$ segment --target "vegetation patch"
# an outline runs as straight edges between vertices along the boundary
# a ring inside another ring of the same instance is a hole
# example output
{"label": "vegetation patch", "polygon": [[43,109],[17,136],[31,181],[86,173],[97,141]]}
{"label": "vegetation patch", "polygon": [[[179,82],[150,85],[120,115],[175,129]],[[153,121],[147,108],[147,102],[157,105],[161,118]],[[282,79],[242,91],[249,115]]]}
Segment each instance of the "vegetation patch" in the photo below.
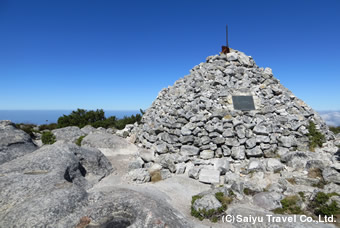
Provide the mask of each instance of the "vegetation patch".
{"label": "vegetation patch", "polygon": [[287,178],[286,180],[290,183],[294,185],[296,185],[297,184],[295,178]]}
{"label": "vegetation patch", "polygon": [[340,208],[334,200],[329,204],[327,204],[327,203],[332,196],[339,196],[339,194],[334,192],[333,193],[329,193],[327,194],[323,192],[318,192],[308,206],[308,207],[315,215],[319,215],[323,216],[325,215],[330,216],[332,215],[336,217],[339,217],[340,213]]}
{"label": "vegetation patch", "polygon": [[[128,124],[132,124],[136,122],[140,123],[142,116],[141,114],[132,115],[128,117],[126,116],[121,119],[117,119],[114,115],[106,119],[103,109],[98,109],[95,111],[91,110],[89,111],[82,109],[77,109],[76,111],[72,111],[71,114],[60,117],[58,119],[57,128],[61,128],[69,126],[77,126],[81,128],[87,125],[90,125],[96,128],[101,127],[105,128],[112,127],[118,129],[122,129]],[[143,115],[144,111],[140,110]]]}
{"label": "vegetation patch", "polygon": [[322,173],[321,169],[317,168],[312,168],[308,170],[308,177],[311,178],[318,178],[323,179]]}
{"label": "vegetation patch", "polygon": [[34,126],[35,127],[37,126],[33,124],[25,124],[21,123],[19,124],[15,124],[15,127],[24,131],[28,134],[29,134],[31,138],[35,138],[34,132],[37,132],[34,130]]}
{"label": "vegetation patch", "polygon": [[282,208],[277,208],[273,210],[274,213],[279,214],[300,214],[303,212],[298,204],[298,203],[300,200],[299,196],[297,195],[291,195],[293,196],[288,196],[281,200]]}
{"label": "vegetation patch", "polygon": [[41,138],[43,144],[52,144],[56,142],[56,138],[53,134],[52,132],[48,131],[44,132],[43,131]]}
{"label": "vegetation patch", "polygon": [[331,126],[329,128],[330,132],[331,131],[335,134],[339,134],[340,132],[340,126],[337,127]]}
{"label": "vegetation patch", "polygon": [[150,173],[151,178],[151,182],[152,182],[154,183],[159,181],[163,179],[162,178],[160,170],[155,171]]}
{"label": "vegetation patch", "polygon": [[245,195],[251,195],[251,196],[256,194],[257,192],[252,190],[248,188],[244,188],[243,192],[244,192]]}
{"label": "vegetation patch", "polygon": [[201,220],[206,219],[210,219],[211,222],[217,222],[221,217],[228,206],[233,200],[233,195],[229,194],[229,196],[225,196],[223,192],[219,192],[215,194],[216,199],[222,204],[222,206],[216,209],[204,210],[206,209],[201,210],[201,209],[197,211],[193,206],[195,202],[198,199],[200,199],[204,196],[200,196],[198,195],[192,196],[191,207],[191,215]]}
{"label": "vegetation patch", "polygon": [[85,136],[86,138],[86,136],[85,134],[84,136],[80,136],[76,141],[75,144],[78,144],[76,145],[81,146],[81,143]]}
{"label": "vegetation patch", "polygon": [[325,136],[316,129],[316,126],[314,122],[310,121],[308,127],[308,131],[309,131],[308,135],[309,139],[309,148],[311,151],[315,151],[315,148],[318,147],[322,147],[322,145],[325,141]]}

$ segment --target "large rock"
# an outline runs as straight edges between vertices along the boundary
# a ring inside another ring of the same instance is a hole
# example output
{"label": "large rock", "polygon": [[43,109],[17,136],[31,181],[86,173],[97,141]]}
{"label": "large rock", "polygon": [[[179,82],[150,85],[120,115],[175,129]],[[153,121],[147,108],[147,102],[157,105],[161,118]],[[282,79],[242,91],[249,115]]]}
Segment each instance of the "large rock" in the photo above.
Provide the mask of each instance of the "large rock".
{"label": "large rock", "polygon": [[253,201],[255,205],[267,210],[274,210],[274,209],[282,207],[281,204],[280,200],[281,201],[283,197],[281,194],[274,192],[260,192],[262,193],[258,193],[253,196]]}
{"label": "large rock", "polygon": [[165,200],[150,194],[137,192],[129,189],[119,188],[105,189],[105,190],[89,188],[95,183],[112,172],[112,168],[109,162],[98,149],[79,147],[73,144],[63,144],[58,142],[52,145],[43,147],[29,154],[0,165],[0,227],[55,227],[72,228],[85,221],[92,227],[164,227],[166,223],[178,227],[194,227],[184,220],[180,213],[170,206]]}
{"label": "large rock", "polygon": [[70,142],[76,142],[77,140],[80,136],[84,136],[86,135],[79,127],[73,126],[68,126],[70,127],[59,128],[61,129],[56,129],[52,130],[52,132],[55,136],[57,141]]}
{"label": "large rock", "polygon": [[218,201],[214,195],[209,194],[207,195],[206,195],[201,198],[196,200],[193,205],[193,208],[197,211],[206,210],[204,211],[212,210],[216,210],[222,206],[222,204]]}
{"label": "large rock", "polygon": [[13,123],[5,120],[6,121],[0,121],[0,165],[4,163],[12,160],[16,158],[32,152],[38,148],[33,142],[31,138],[28,134],[21,130],[17,129]]}
{"label": "large rock", "polygon": [[96,148],[100,150],[104,155],[109,156],[121,154],[124,155],[132,154],[136,154],[138,153],[138,149],[134,144],[130,143],[125,139],[115,135],[108,133],[98,131],[100,132],[95,132],[84,137],[81,143],[82,146],[86,146]]}
{"label": "large rock", "polygon": [[29,227],[36,225],[58,224],[76,209],[82,201],[86,199],[87,195],[86,190],[94,184],[112,172],[112,166],[99,150],[93,149],[81,148],[73,144],[64,144],[56,143],[49,146],[45,146],[33,152],[26,155],[5,163],[0,166],[0,198],[2,202],[0,206],[0,227],[12,227],[13,225]]}
{"label": "large rock", "polygon": [[325,181],[330,182],[337,183],[335,184],[340,184],[340,172],[339,172],[336,170],[332,168],[328,167],[323,170],[322,175]]}

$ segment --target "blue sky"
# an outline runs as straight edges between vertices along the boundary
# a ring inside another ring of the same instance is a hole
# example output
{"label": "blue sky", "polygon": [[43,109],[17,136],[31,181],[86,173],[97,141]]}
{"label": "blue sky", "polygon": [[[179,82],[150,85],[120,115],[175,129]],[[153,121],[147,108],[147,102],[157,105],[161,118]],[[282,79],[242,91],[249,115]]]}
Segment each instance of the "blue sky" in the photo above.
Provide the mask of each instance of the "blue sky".
{"label": "blue sky", "polygon": [[148,1],[56,0],[29,0],[0,0],[0,109],[74,109],[78,108],[93,109],[102,108],[108,110],[135,110],[148,108],[162,88],[172,85],[178,79],[188,74],[191,68],[204,61],[207,56],[218,54],[225,41],[225,25],[229,24],[229,42],[231,47],[252,56],[260,67],[271,67],[275,76],[296,95],[316,110],[340,110],[339,94],[340,76],[340,0],[280,0],[260,1],[250,0],[230,1],[176,0]]}

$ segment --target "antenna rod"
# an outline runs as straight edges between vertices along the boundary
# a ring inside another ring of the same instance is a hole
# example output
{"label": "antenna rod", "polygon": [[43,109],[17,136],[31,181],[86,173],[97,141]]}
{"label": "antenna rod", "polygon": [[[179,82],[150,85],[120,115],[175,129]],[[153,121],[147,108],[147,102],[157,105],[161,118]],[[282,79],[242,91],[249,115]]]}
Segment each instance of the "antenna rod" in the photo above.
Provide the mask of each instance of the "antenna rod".
{"label": "antenna rod", "polygon": [[229,49],[228,36],[228,25],[226,25],[226,45]]}

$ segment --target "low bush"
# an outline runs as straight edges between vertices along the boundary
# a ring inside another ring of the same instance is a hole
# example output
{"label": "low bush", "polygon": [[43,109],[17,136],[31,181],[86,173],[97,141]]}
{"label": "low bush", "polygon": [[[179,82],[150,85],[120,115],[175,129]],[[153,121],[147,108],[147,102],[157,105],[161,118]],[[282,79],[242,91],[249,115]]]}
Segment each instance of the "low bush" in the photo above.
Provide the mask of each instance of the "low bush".
{"label": "low bush", "polygon": [[79,146],[81,146],[81,143],[84,137],[86,137],[86,135],[82,136],[81,136],[76,140],[75,144]]}
{"label": "low bush", "polygon": [[192,196],[191,209],[191,215],[201,220],[205,219],[209,219],[212,222],[217,222],[221,217],[228,206],[233,200],[232,196],[234,195],[228,194],[231,196],[226,196],[221,192],[217,192],[215,195],[216,199],[222,204],[222,206],[216,209],[205,210],[205,209],[197,211],[193,206],[196,200],[201,198],[203,197],[198,195]]}
{"label": "low bush", "polygon": [[39,131],[42,131],[47,130],[51,131],[58,128],[58,125],[56,123],[53,123],[49,124],[44,124],[39,126]]}
{"label": "low bush", "polygon": [[308,132],[309,142],[309,149],[312,151],[314,151],[316,147],[322,147],[322,145],[325,141],[325,136],[316,129],[316,126],[314,122],[310,121],[309,124],[308,128],[309,134]]}
{"label": "low bush", "polygon": [[33,124],[29,124],[19,123],[20,124],[15,124],[16,128],[20,129],[24,131],[28,134],[29,134],[31,138],[35,138],[34,132],[37,132],[34,130],[34,126],[35,127],[37,126]]}
{"label": "low bush", "polygon": [[281,202],[282,208],[278,208],[273,210],[274,213],[281,214],[300,214],[303,212],[298,204],[298,203],[300,200],[299,196],[297,195],[291,195],[293,196],[288,196],[281,200]]}
{"label": "low bush", "polygon": [[320,215],[325,216],[323,215],[332,216],[330,215],[337,216],[339,213],[340,215],[340,209],[336,202],[334,201],[330,202],[330,204],[327,204],[327,203],[331,197],[335,195],[339,196],[339,194],[334,192],[333,193],[329,193],[327,194],[323,192],[318,192],[310,203],[308,207],[313,211],[315,215]]}
{"label": "low bush", "polygon": [[339,134],[340,132],[340,126],[337,127],[331,126],[329,128],[330,132],[331,131],[335,134]]}
{"label": "low bush", "polygon": [[[77,126],[81,128],[87,125],[90,125],[96,128],[100,127],[107,128],[111,127],[113,128],[122,129],[128,124],[134,124],[135,122],[140,123],[142,116],[141,114],[132,115],[123,117],[122,119],[117,119],[114,115],[106,119],[105,114],[102,109],[98,109],[95,111],[91,110],[89,111],[82,109],[77,109],[76,111],[72,111],[72,113],[68,115],[64,115],[58,118],[58,122],[57,127],[60,128],[70,126]],[[141,111],[143,114],[144,112],[142,109]]]}
{"label": "low bush", "polygon": [[56,142],[56,138],[53,134],[52,132],[48,131],[44,132],[43,131],[41,138],[43,144],[52,144]]}

